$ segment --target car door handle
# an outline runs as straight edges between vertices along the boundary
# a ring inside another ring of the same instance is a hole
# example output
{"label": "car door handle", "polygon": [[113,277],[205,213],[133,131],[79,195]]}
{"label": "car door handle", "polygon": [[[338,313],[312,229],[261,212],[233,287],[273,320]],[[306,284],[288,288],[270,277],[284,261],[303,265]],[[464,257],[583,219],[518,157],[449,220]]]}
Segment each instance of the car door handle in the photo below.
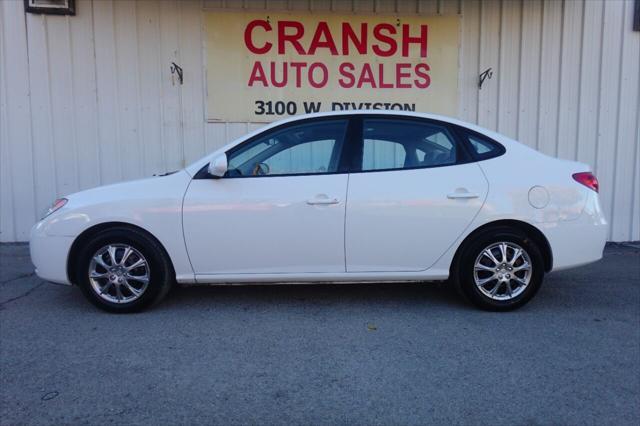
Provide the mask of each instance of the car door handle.
{"label": "car door handle", "polygon": [[451,193],[447,194],[447,198],[452,199],[470,199],[477,198],[479,197],[476,193],[471,193],[465,190],[462,190],[458,191]]}
{"label": "car door handle", "polygon": [[312,205],[327,205],[338,204],[339,200],[336,198],[330,198],[326,195],[324,194],[320,194],[311,199],[307,200],[307,204]]}

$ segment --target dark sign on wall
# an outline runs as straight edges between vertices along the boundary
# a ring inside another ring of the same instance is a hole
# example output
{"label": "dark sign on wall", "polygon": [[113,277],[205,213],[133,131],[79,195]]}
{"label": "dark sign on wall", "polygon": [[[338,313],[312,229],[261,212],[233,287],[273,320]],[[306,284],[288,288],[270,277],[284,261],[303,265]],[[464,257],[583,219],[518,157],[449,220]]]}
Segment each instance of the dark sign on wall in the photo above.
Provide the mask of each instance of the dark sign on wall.
{"label": "dark sign on wall", "polygon": [[28,13],[62,15],[75,15],[75,0],[24,0],[25,10]]}

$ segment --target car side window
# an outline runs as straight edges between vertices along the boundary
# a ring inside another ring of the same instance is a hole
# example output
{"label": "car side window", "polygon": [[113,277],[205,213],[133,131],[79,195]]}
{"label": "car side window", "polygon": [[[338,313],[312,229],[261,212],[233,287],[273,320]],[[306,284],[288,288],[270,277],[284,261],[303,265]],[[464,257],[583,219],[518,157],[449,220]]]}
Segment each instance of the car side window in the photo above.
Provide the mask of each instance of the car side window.
{"label": "car side window", "polygon": [[474,150],[477,154],[484,154],[492,151],[493,147],[490,145],[481,140],[474,137],[469,137],[469,140]]}
{"label": "car side window", "polygon": [[363,136],[362,171],[403,169],[451,165],[457,163],[457,148],[454,139],[446,128],[430,123],[409,120],[391,119],[364,119],[363,124]]}
{"label": "car side window", "polygon": [[370,139],[364,139],[363,154],[363,170],[394,169],[403,167],[405,162],[406,154],[405,147],[401,144],[393,141]]}
{"label": "car side window", "polygon": [[482,160],[499,156],[503,154],[505,150],[503,146],[492,140],[474,134],[468,133],[466,136],[474,158],[477,160]]}
{"label": "car side window", "polygon": [[333,173],[337,171],[340,156],[346,133],[348,120],[332,120],[299,124],[285,127],[284,129],[276,130],[242,145],[228,153],[228,168],[227,177],[288,175]]}

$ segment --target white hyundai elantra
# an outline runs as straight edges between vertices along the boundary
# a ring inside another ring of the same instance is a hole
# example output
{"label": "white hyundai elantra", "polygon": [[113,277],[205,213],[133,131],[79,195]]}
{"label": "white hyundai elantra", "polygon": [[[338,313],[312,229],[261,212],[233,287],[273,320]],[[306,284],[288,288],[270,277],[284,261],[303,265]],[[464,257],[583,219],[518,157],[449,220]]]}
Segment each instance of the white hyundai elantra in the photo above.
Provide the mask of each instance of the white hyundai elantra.
{"label": "white hyundai elantra", "polygon": [[58,199],[31,231],[31,254],[38,276],[46,280],[79,286],[90,301],[111,312],[136,312],[162,299],[173,284],[416,282],[449,280],[469,301],[484,309],[507,310],[522,306],[538,292],[546,272],[577,266],[601,259],[606,237],[606,224],[598,200],[598,182],[587,165],[551,158],[499,134],[453,119],[425,114],[369,111],[304,115],[275,123],[239,139],[176,173],[96,188]]}

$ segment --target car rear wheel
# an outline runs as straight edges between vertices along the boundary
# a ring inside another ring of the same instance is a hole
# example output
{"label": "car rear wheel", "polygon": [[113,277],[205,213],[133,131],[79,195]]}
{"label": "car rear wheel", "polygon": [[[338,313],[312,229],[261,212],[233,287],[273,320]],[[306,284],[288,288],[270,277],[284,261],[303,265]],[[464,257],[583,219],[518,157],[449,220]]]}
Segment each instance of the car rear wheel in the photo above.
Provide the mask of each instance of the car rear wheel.
{"label": "car rear wheel", "polygon": [[134,229],[114,228],[100,232],[89,241],[81,252],[77,270],[78,283],[84,294],[93,304],[107,311],[124,313],[140,311],[161,300],[171,287],[173,280],[172,267],[164,250],[156,240],[143,232]]}
{"label": "car rear wheel", "polygon": [[527,303],[538,291],[542,283],[544,275],[544,264],[541,252],[537,245],[521,231],[509,228],[494,228],[481,233],[464,247],[457,265],[457,269],[454,279],[458,289],[464,296],[477,306],[487,310],[502,311],[515,309]]}

